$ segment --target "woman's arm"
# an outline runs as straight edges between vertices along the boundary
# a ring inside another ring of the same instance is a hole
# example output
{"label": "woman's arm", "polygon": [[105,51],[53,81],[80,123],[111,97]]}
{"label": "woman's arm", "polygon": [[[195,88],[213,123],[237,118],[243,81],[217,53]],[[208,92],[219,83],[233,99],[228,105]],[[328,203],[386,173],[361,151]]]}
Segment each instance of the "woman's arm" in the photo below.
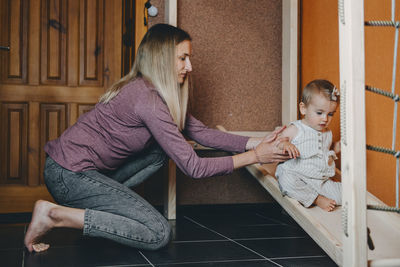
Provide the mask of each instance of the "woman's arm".
{"label": "woman's arm", "polygon": [[[180,170],[190,177],[199,178],[228,174],[232,172],[234,168],[232,156],[205,158],[199,157],[194,150],[191,145],[187,142],[170,115],[168,107],[165,104],[159,97],[153,97],[149,96],[135,105],[135,114],[145,126],[145,129],[150,132],[154,139],[171,159],[176,163]],[[227,140],[220,140],[224,138],[227,139],[227,135],[220,134],[218,135],[210,134],[210,130],[206,130],[201,126],[191,128],[195,135],[205,135],[201,139],[210,143],[217,145],[219,140],[225,144],[224,147],[229,145]],[[248,137],[243,137],[239,138],[235,138],[229,148],[238,149],[237,153],[245,151],[245,147]]]}
{"label": "woman's arm", "polygon": [[232,134],[215,129],[211,129],[206,126],[200,121],[195,118],[190,114],[188,113],[183,134],[191,139],[204,146],[214,148],[220,150],[231,152],[241,153],[246,151],[246,144],[248,143],[249,137]]}

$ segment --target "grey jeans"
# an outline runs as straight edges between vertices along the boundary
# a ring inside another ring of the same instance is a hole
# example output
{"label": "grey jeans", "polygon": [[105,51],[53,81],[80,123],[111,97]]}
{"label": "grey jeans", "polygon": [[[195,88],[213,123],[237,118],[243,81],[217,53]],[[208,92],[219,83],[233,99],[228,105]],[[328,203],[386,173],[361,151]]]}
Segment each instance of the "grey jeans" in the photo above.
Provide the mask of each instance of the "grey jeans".
{"label": "grey jeans", "polygon": [[129,188],[142,182],[161,167],[166,162],[166,154],[157,146],[153,146],[137,156],[130,158],[128,162],[115,171],[103,173],[93,170],[81,172],[73,172],[61,167],[48,155],[45,165],[44,174],[46,186],[56,202],[61,205],[76,208],[85,209],[83,235],[106,238],[133,247],[150,250],[155,250],[164,246],[169,242],[171,234],[171,228],[168,222],[155,208]]}

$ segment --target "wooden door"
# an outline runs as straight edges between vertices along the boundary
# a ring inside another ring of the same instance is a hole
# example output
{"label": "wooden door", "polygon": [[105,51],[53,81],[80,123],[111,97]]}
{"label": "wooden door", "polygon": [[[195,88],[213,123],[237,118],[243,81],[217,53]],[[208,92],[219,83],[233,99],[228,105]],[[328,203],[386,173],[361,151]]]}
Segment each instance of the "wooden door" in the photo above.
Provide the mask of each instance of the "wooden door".
{"label": "wooden door", "polygon": [[29,212],[37,199],[52,199],[45,188],[42,174],[45,157],[43,147],[46,142],[57,137],[68,127],[74,123],[81,114],[91,109],[108,86],[121,77],[122,24],[123,0],[0,0],[0,46],[10,47],[9,51],[0,49],[0,213],[9,212]]}

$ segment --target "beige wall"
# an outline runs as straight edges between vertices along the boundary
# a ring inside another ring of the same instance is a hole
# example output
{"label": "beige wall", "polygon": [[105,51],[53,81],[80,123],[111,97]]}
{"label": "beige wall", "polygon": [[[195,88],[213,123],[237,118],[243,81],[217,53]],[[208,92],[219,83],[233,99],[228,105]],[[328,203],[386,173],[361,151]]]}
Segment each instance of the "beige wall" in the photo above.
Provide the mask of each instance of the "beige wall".
{"label": "beige wall", "polygon": [[[337,0],[320,0],[316,1],[304,0],[302,4],[302,25],[301,58],[302,86],[312,79],[321,78],[329,79],[338,86],[339,79]],[[394,28],[365,27],[366,84],[381,88],[390,92],[391,88],[393,51],[394,47]],[[367,92],[366,97],[366,115],[367,143],[378,146],[391,147],[393,110],[393,100]],[[395,199],[395,160],[393,156],[367,151],[367,187],[369,191],[388,204],[394,205]],[[365,20],[391,20],[390,1],[372,0],[365,0]],[[334,118],[332,129],[334,133],[335,139],[339,139],[339,113]],[[400,67],[398,62],[397,69],[396,93],[400,94],[399,84],[400,86]],[[396,151],[400,149],[400,123],[398,122]],[[400,20],[400,4],[397,0],[396,20]],[[398,116],[400,117],[400,110]]]}

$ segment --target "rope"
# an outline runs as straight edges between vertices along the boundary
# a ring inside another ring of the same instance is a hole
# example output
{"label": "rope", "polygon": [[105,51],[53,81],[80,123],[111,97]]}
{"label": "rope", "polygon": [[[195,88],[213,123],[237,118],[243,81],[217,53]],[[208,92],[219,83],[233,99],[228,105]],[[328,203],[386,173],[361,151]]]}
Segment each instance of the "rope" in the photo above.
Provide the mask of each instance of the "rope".
{"label": "rope", "polygon": [[341,139],[343,143],[343,144],[347,146],[347,142],[346,123],[346,82],[345,80],[342,86],[341,85],[340,102],[340,125]]}
{"label": "rope", "polygon": [[400,161],[400,157],[397,157],[396,164],[396,193],[397,191],[396,196],[396,207],[399,208],[399,179]]}
{"label": "rope", "polygon": [[[395,94],[396,75],[397,57],[398,44],[399,34],[399,28],[400,22],[396,22],[394,47],[393,60],[392,81],[392,85],[391,90],[392,88],[392,94]],[[398,101],[395,101],[394,106],[393,123],[392,146],[392,150],[394,151],[396,147],[396,139],[397,123],[397,119]],[[396,171],[396,207],[399,208],[399,156],[397,156]],[[395,19],[395,2],[392,1],[392,20],[394,23]]]}
{"label": "rope", "polygon": [[397,121],[397,117],[398,101],[395,101],[394,106],[393,124],[393,128],[392,141],[392,149],[395,150],[396,140]]}
{"label": "rope", "polygon": [[346,237],[350,236],[348,234],[348,227],[347,212],[347,208],[348,204],[346,201],[342,207],[342,215],[341,213],[342,225],[343,231]]}
{"label": "rope", "polygon": [[[399,27],[396,27],[395,34],[394,52],[393,55],[393,63],[392,80],[392,92],[394,95],[395,91],[396,73],[397,52],[398,44]],[[399,23],[398,21],[397,24]]]}
{"label": "rope", "polygon": [[387,27],[394,27],[398,28],[400,23],[397,21],[398,22],[392,21],[387,21],[378,20],[374,21],[365,21],[365,26],[370,26]]}
{"label": "rope", "polygon": [[366,90],[371,92],[385,96],[390,98],[397,102],[398,101],[400,101],[400,96],[393,93],[389,92],[386,91],[372,86],[366,85]]}
{"label": "rope", "polygon": [[367,144],[366,148],[369,150],[370,150],[383,153],[390,154],[397,158],[399,158],[400,156],[400,151],[396,151],[391,149],[369,145]]}
{"label": "rope", "polygon": [[400,209],[395,207],[386,206],[372,205],[367,205],[367,209],[374,210],[384,211],[389,212],[395,212],[400,213]]}
{"label": "rope", "polygon": [[340,21],[343,25],[345,25],[345,21],[344,6],[344,0],[339,0],[338,3],[338,10]]}
{"label": "rope", "polygon": [[[397,57],[399,29],[399,22],[396,23],[395,38],[394,49],[393,58],[393,62],[392,81],[392,85],[391,89],[393,94],[395,93],[396,75]],[[393,127],[392,142],[392,148],[394,151],[395,147],[396,141],[397,119],[397,102],[395,102],[394,109]]]}

